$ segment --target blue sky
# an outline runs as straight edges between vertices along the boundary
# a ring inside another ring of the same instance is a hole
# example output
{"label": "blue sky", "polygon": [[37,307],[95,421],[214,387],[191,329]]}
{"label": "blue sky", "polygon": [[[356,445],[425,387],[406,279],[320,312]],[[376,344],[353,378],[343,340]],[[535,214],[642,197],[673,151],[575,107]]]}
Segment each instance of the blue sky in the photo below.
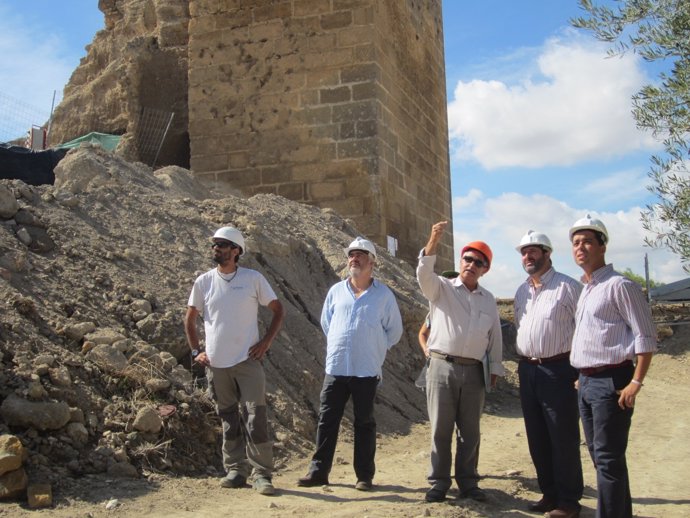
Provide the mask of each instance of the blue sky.
{"label": "blue sky", "polygon": [[[578,278],[581,273],[572,260],[567,235],[568,226],[588,213],[603,220],[611,234],[606,258],[619,270],[630,268],[638,274],[644,274],[644,254],[649,253],[651,277],[656,281],[671,282],[685,277],[678,258],[665,251],[643,247],[644,234],[639,219],[640,209],[653,200],[646,188],[650,154],[659,148],[658,143],[636,129],[631,114],[630,98],[644,83],[653,81],[657,72],[638,57],[606,58],[606,47],[568,25],[569,18],[581,14],[575,0],[531,0],[525,3],[508,0],[443,0],[453,205],[454,239],[456,250],[469,240],[482,239],[494,249],[494,263],[482,283],[500,297],[511,297],[525,276],[514,247],[528,229],[547,232],[555,246],[554,265],[562,271]],[[61,98],[62,88],[85,53],[85,47],[104,23],[96,0],[36,1],[0,0],[0,53],[4,56],[0,69],[0,108],[5,95],[49,112],[54,89]]]}

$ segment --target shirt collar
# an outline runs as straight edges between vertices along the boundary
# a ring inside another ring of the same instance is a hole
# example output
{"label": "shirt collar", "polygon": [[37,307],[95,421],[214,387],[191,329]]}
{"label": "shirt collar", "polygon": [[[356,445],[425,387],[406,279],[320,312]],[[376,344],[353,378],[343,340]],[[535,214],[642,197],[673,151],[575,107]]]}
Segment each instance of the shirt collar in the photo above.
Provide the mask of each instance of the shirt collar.
{"label": "shirt collar", "polygon": [[596,270],[592,273],[590,281],[588,282],[585,275],[581,276],[581,281],[585,284],[596,284],[601,282],[611,275],[613,272],[613,264],[608,264]]}
{"label": "shirt collar", "polygon": [[470,293],[474,293],[482,295],[484,294],[484,292],[480,284],[478,284],[476,289],[472,291],[465,285],[462,282],[459,276],[457,277],[451,281],[453,285],[457,288],[460,288],[465,290]]}
{"label": "shirt collar", "polygon": [[[552,265],[540,278],[541,284],[542,286],[550,282],[550,281],[553,277],[555,274],[555,270]],[[533,279],[529,276],[528,277],[526,281],[530,286],[534,287]]]}

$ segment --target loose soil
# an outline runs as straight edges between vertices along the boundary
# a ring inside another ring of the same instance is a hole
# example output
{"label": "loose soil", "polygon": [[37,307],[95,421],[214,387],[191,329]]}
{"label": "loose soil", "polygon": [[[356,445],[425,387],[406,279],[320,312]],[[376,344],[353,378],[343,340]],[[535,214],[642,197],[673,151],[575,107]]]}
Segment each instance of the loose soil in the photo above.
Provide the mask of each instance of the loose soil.
{"label": "loose soil", "polygon": [[[535,516],[525,510],[528,503],[540,497],[527,447],[517,393],[509,375],[499,390],[488,396],[485,415],[482,421],[482,442],[479,468],[484,480],[480,482],[490,498],[486,503],[458,500],[456,489],[451,490],[445,503],[429,504],[423,503],[428,462],[429,424],[417,424],[405,435],[382,435],[378,440],[376,486],[370,493],[355,491],[352,465],[352,437],[344,428],[337,453],[337,460],[330,477],[331,485],[321,488],[299,488],[295,481],[306,472],[308,457],[289,457],[274,476],[277,493],[274,497],[259,496],[249,485],[243,489],[222,489],[217,477],[170,477],[152,474],[145,480],[125,480],[97,475],[75,480],[70,488],[57,495],[54,509],[30,511],[18,503],[3,504],[0,515],[19,517],[37,516],[66,517],[138,516],[167,517],[267,516],[396,517],[508,517]],[[690,420],[688,378],[690,371],[690,325],[675,326],[673,337],[664,340],[662,350],[656,355],[635,410],[628,454],[634,513],[638,518],[690,516],[690,486],[687,482],[690,445],[688,438]],[[582,518],[594,517],[596,504],[596,478],[584,443],[582,450],[585,485]],[[106,504],[116,498],[119,504],[112,510],[106,510]],[[506,367],[513,375],[517,364],[509,360]]]}

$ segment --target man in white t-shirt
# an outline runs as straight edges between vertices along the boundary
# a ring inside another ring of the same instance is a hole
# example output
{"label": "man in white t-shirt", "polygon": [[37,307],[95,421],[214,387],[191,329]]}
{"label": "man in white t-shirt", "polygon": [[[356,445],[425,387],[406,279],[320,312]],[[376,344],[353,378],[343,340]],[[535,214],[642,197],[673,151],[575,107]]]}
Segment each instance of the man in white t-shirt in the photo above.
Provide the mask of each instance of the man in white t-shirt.
{"label": "man in white t-shirt", "polygon": [[[260,494],[271,495],[275,492],[272,482],[273,458],[273,444],[269,437],[265,392],[265,375],[261,362],[278,332],[284,317],[284,309],[264,276],[258,272],[238,265],[239,258],[246,250],[242,234],[234,227],[221,227],[212,238],[213,259],[217,266],[196,278],[189,299],[185,322],[185,331],[194,361],[206,367],[210,390],[223,426],[223,464],[228,474],[221,480],[221,486],[233,488],[243,487],[250,476],[254,487]],[[257,319],[259,305],[267,306],[273,313],[272,321],[264,337],[260,339]],[[200,349],[197,325],[199,317],[203,318],[206,344],[205,350]]]}

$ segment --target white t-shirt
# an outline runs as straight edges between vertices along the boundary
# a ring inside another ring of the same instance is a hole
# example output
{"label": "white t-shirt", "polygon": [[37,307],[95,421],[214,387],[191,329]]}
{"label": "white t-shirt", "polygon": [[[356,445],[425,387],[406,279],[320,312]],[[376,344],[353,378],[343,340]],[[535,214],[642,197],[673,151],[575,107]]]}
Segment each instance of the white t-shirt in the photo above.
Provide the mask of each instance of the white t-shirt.
{"label": "white t-shirt", "polygon": [[259,341],[258,320],[258,304],[265,306],[277,298],[273,290],[263,275],[254,270],[238,266],[237,273],[230,282],[223,279],[215,268],[199,276],[195,281],[187,304],[197,309],[203,318],[206,342],[206,350],[211,366],[218,368],[231,367],[248,359],[248,349]]}

